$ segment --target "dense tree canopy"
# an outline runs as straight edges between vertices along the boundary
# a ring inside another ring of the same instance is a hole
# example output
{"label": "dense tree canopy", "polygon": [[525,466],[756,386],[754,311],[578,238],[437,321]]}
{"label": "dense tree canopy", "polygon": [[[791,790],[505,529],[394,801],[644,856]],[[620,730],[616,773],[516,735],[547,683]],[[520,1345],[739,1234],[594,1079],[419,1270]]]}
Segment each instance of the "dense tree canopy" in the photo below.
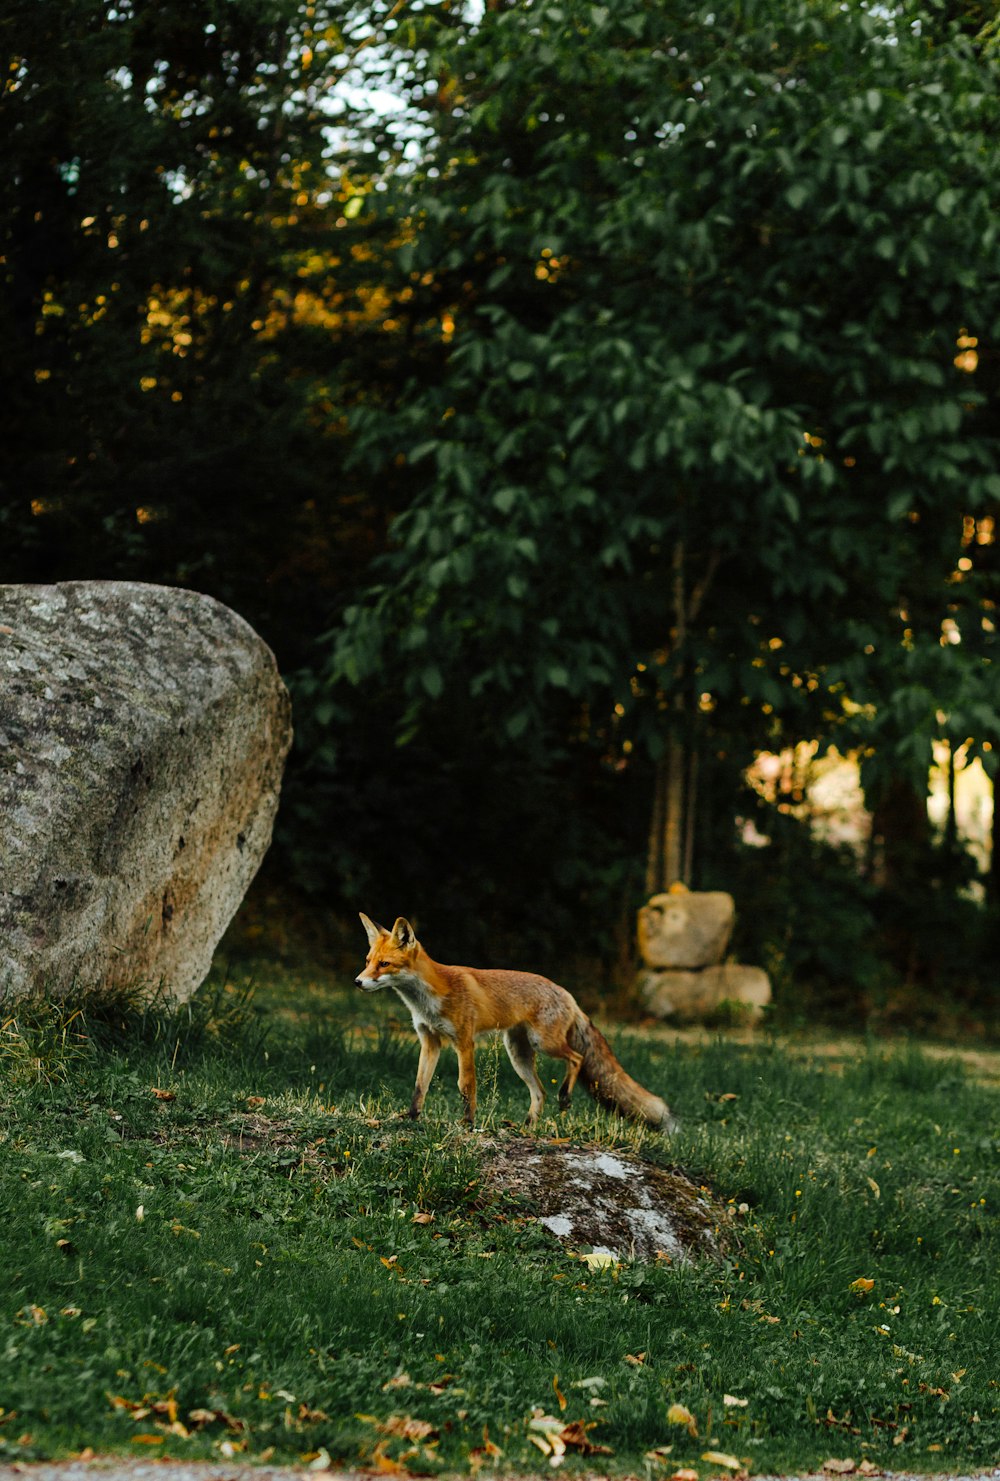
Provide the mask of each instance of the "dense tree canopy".
{"label": "dense tree canopy", "polygon": [[[888,817],[901,788],[921,805],[933,740],[993,762],[1000,748],[995,652],[1000,173],[995,18],[979,3],[885,7],[768,0],[698,14],[671,1],[351,4],[343,0],[17,0],[0,19],[9,68],[0,105],[4,458],[0,473],[0,559],[5,580],[124,575],[196,585],[233,604],[264,632],[295,681],[299,746],[283,812],[280,856],[302,884],[374,909],[477,906],[486,925],[528,942],[568,930],[593,943],[646,883],[741,881],[733,830],[742,770],[758,750],[809,737],[861,752],[870,799]],[[409,818],[404,848],[384,820]]]}

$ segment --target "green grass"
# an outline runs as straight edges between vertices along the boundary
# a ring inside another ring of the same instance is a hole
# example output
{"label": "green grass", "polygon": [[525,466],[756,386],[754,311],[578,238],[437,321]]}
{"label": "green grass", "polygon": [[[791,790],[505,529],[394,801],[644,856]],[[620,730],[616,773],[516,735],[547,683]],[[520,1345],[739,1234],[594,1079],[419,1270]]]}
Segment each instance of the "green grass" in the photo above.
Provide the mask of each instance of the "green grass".
{"label": "green grass", "polygon": [[[729,1257],[719,1266],[628,1265],[592,1272],[548,1236],[517,1203],[486,1191],[479,1136],[461,1131],[453,1056],[443,1057],[422,1124],[405,1121],[417,1046],[388,995],[373,1001],[291,975],[266,987],[267,1012],[227,991],[183,1009],[23,1010],[0,1028],[0,1459],[55,1457],[82,1449],[187,1458],[227,1455],[437,1470],[539,1470],[546,1462],[529,1440],[532,1411],[584,1422],[613,1455],[567,1456],[565,1467],[668,1476],[679,1466],[717,1474],[705,1451],[726,1451],[757,1472],[813,1468],[832,1455],[928,1472],[994,1464],[999,1448],[1000,1097],[951,1061],[859,1041],[841,1068],[771,1042],[680,1044],[621,1034],[617,1047],[633,1074],[668,1097],[684,1128],[672,1141],[615,1124],[580,1097],[567,1121],[545,1120],[539,1132],[630,1146],[695,1175],[732,1211]],[[524,1115],[526,1092],[495,1050],[479,1050],[481,1119],[493,1134]],[[667,1419],[673,1403],[691,1411],[699,1433]]]}

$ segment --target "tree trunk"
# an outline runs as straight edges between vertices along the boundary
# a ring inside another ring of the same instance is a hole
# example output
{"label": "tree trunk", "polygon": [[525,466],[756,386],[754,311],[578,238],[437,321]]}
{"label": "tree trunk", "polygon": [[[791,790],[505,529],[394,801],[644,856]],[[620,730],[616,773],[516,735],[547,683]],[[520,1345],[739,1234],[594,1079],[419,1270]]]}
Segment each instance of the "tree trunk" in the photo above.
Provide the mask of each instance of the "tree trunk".
{"label": "tree trunk", "polygon": [[683,541],[676,541],[672,554],[673,658],[673,694],[670,707],[670,727],[664,753],[656,763],[647,855],[646,887],[648,895],[663,892],[676,882],[690,883],[694,858],[698,758],[694,726],[685,693],[685,649],[690,623],[696,618],[720,558],[714,551],[709,557],[704,574],[688,595],[686,588],[686,555]]}
{"label": "tree trunk", "polygon": [[653,797],[648,842],[646,880],[646,890],[647,898],[664,890],[663,846],[667,783],[667,756],[663,755],[656,763],[654,779]]}
{"label": "tree trunk", "polygon": [[688,887],[692,887],[695,843],[695,823],[697,815],[699,760],[699,754],[693,743],[689,749],[688,762],[684,850],[683,863],[681,877]]}
{"label": "tree trunk", "polygon": [[1000,907],[1000,804],[998,782],[996,778],[993,782],[993,811],[991,827],[991,849],[987,887],[988,897],[994,906]]}
{"label": "tree trunk", "polygon": [[663,888],[668,889],[675,883],[684,881],[685,833],[684,827],[686,808],[685,784],[686,780],[685,749],[683,743],[679,738],[671,737],[668,746],[667,786],[663,838]]}
{"label": "tree trunk", "polygon": [[953,853],[956,848],[958,835],[956,808],[956,767],[955,746],[953,742],[949,742],[947,777],[948,807],[945,821],[944,834],[944,843],[948,854]]}
{"label": "tree trunk", "polygon": [[873,835],[876,861],[875,882],[883,888],[904,891],[925,872],[928,860],[928,823],[926,801],[908,779],[896,777],[885,787],[873,810]]}

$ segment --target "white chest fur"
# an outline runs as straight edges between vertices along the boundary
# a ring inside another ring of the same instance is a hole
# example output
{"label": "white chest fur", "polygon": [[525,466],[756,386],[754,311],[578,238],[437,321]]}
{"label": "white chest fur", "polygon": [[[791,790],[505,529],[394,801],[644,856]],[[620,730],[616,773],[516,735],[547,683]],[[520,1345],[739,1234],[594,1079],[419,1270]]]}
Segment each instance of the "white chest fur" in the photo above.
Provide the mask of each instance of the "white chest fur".
{"label": "white chest fur", "polygon": [[452,1022],[442,1013],[437,999],[427,989],[420,975],[401,972],[393,976],[391,984],[410,1012],[415,1030],[423,1026],[449,1039],[455,1039],[455,1028]]}

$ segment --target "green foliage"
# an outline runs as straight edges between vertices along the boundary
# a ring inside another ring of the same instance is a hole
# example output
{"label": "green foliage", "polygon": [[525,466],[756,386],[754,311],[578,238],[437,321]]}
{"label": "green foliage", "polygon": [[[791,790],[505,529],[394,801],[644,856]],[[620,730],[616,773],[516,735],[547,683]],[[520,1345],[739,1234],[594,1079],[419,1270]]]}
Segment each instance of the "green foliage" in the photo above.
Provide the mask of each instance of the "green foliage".
{"label": "green foliage", "polygon": [[352,191],[346,155],[332,167],[326,94],[343,74],[353,15],[351,5],[293,0],[214,0],[208,5],[113,5],[92,0],[15,0],[0,20],[0,37],[10,64],[0,108],[5,168],[0,176],[0,331],[3,341],[4,458],[0,474],[0,580],[124,577],[196,586],[237,607],[267,635],[288,665],[301,662],[329,610],[353,544],[367,539],[372,515],[357,508],[357,490],[338,480],[339,459],[328,412],[331,349],[354,309],[350,270],[328,283],[341,205]]}
{"label": "green foliage", "polygon": [[[718,714],[698,727],[741,729],[746,752],[781,721],[794,733],[837,725],[847,669],[859,703],[889,703],[879,664],[899,653],[912,600],[937,640],[962,539],[962,514],[995,507],[997,442],[977,380],[954,365],[959,333],[993,336],[1000,317],[995,261],[997,73],[955,35],[930,40],[899,17],[837,6],[757,4],[715,19],[663,4],[622,11],[576,2],[490,9],[481,19],[438,28],[433,8],[413,44],[420,85],[434,72],[452,79],[417,167],[397,174],[374,208],[397,226],[395,317],[408,324],[404,366],[391,402],[357,408],[353,457],[374,476],[391,460],[408,459],[420,480],[394,525],[382,583],[348,613],[333,650],[331,677],[356,682],[391,669],[409,703],[404,726],[461,687],[491,703],[511,742],[553,731],[565,691],[606,715],[619,703],[626,734],[655,752],[673,712],[662,701],[681,685],[688,706],[704,693]],[[701,614],[679,652],[673,570],[682,549],[688,597],[704,586]]]}
{"label": "green foliage", "polygon": [[[0,580],[131,577],[196,586],[233,605],[263,633],[294,680],[298,742],[279,823],[274,867],[327,902],[452,915],[469,952],[559,961],[567,942],[606,961],[619,950],[639,887],[652,767],[673,729],[705,770],[724,755],[730,815],[739,767],[759,748],[809,734],[863,747],[873,800],[903,778],[922,789],[932,739],[970,742],[992,768],[1000,746],[992,669],[997,572],[988,526],[997,506],[997,63],[995,24],[978,0],[885,12],[815,0],[755,0],[732,13],[697,14],[664,0],[616,8],[569,0],[477,7],[259,0],[114,4],[93,0],[13,0],[0,19],[9,68],[0,105],[5,170],[0,175],[0,392],[7,415],[0,480]],[[699,870],[736,876],[702,825]],[[943,619],[963,641],[942,647]]]}

